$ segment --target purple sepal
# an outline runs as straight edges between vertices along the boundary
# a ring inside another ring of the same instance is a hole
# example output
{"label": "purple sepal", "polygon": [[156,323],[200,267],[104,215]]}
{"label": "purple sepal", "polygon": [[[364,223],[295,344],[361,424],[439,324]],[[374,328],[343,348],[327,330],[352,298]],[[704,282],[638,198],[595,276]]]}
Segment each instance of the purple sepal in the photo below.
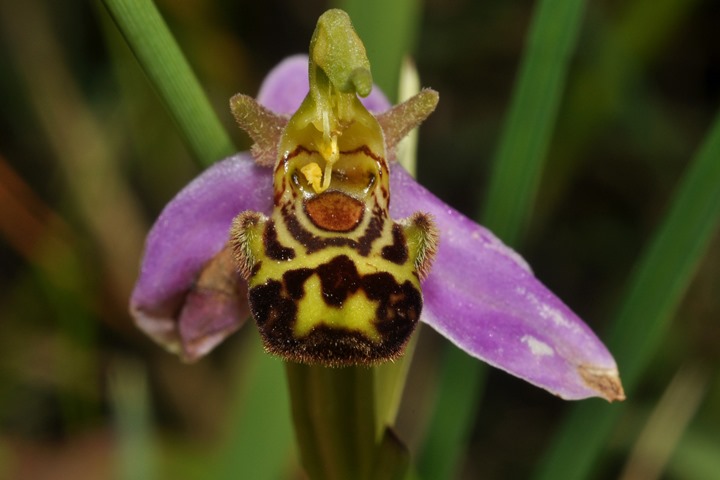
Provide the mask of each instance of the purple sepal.
{"label": "purple sepal", "polygon": [[399,165],[395,164],[391,172],[391,214],[393,218],[404,218],[417,211],[431,213],[440,232],[439,248],[429,275],[423,284],[424,308],[421,319],[469,354],[566,399],[580,399],[598,395],[613,400],[624,398],[619,381],[615,361],[602,343],[582,321],[535,277],[525,261],[490,232],[450,207],[420,185]]}
{"label": "purple sepal", "polygon": [[139,277],[131,297],[131,310],[139,327],[155,340],[173,352],[182,354],[186,359],[193,359],[206,352],[241,325],[247,316],[244,280],[235,282],[240,296],[222,295],[197,285],[200,274],[228,241],[231,222],[238,213],[247,210],[269,213],[272,205],[272,188],[269,170],[255,165],[249,154],[242,153],[216,163],[187,185],[165,208],[148,234]]}

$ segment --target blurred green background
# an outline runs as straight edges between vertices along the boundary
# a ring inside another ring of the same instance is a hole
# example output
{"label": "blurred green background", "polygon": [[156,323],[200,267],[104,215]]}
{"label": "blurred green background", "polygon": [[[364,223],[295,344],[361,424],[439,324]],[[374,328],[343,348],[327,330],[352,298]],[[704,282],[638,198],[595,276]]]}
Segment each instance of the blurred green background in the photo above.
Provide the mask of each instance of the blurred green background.
{"label": "blurred green background", "polygon": [[[101,2],[0,1],[0,479],[302,478],[293,449],[282,366],[257,354],[260,342],[250,327],[235,335],[199,364],[186,366],[141,335],[127,315],[127,300],[137,273],[145,233],[166,202],[200,170]],[[720,103],[720,3],[710,0],[587,1],[547,153],[530,221],[514,242],[540,278],[604,338],[642,251],[666,216],[676,185],[709,132]],[[486,199],[491,170],[536,4],[529,1],[428,0],[407,6],[407,25],[355,20],[381,84],[392,90],[393,69],[384,67],[384,45],[375,43],[373,29],[398,29],[416,61],[422,83],[441,92],[440,107],[422,127],[418,151],[418,177],[433,193],[477,219]],[[720,239],[715,232],[680,306],[626,404],[619,410],[594,462],[590,478],[720,479]],[[319,1],[158,0],[157,5],[236,145],[247,149],[250,140],[234,126],[227,100],[236,92],[255,94],[265,73],[284,56],[306,51],[316,19],[330,5]],[[467,436],[456,450],[456,478],[525,478],[549,469],[543,461],[572,405],[503,373],[489,369],[484,374],[476,411],[466,418]],[[425,447],[447,344],[425,328],[413,364],[397,430],[422,464],[433,456]],[[565,478],[585,478],[585,474],[567,471]],[[597,399],[590,408],[610,408]]]}

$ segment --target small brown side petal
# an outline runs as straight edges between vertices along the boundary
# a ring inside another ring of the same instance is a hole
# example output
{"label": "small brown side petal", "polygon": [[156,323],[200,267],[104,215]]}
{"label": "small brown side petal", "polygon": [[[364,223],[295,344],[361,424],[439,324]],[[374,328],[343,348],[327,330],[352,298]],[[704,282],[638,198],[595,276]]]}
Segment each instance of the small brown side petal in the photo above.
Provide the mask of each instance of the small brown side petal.
{"label": "small brown side petal", "polygon": [[250,96],[238,94],[231,98],[230,103],[231,110],[240,128],[248,133],[254,143],[251,152],[257,164],[263,166],[273,166],[277,158],[277,146],[283,131],[287,123],[287,118],[278,115],[263,106]]}
{"label": "small brown side petal", "polygon": [[179,319],[179,329],[182,345],[182,356],[185,361],[194,361],[207,353],[225,338],[243,325],[249,314],[247,302],[247,285],[240,277],[230,246],[226,245],[216,256],[211,259],[202,271],[197,281],[187,295]]}

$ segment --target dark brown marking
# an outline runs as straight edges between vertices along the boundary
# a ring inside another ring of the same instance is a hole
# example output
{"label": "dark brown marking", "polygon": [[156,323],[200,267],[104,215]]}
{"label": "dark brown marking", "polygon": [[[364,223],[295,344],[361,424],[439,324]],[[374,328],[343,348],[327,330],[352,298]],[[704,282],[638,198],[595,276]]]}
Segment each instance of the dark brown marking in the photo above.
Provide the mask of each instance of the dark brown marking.
{"label": "dark brown marking", "polygon": [[371,150],[368,146],[364,144],[352,150],[340,151],[340,155],[349,155],[359,153],[363,153],[368,156],[377,161],[384,160],[383,157],[377,154]]}
{"label": "dark brown marking", "polygon": [[381,236],[384,218],[386,217],[386,212],[377,206],[373,210],[372,215],[364,234],[358,240],[356,249],[360,255],[367,256],[371,251],[373,242]]}
{"label": "dark brown marking", "polygon": [[[401,286],[395,283],[392,289],[386,292],[380,300],[380,304],[377,310],[376,326],[380,334],[385,338],[409,336],[419,319],[422,308],[422,296],[419,290],[412,285],[409,281],[405,281]],[[366,281],[371,281],[371,279],[366,279]]]}
{"label": "dark brown marking", "polygon": [[344,193],[337,191],[327,191],[312,198],[306,201],[304,205],[305,211],[308,216],[315,226],[321,229],[334,232],[349,232],[356,228],[361,221],[363,217],[365,206],[362,202]]}
{"label": "dark brown marking", "polygon": [[288,270],[283,275],[283,280],[287,292],[293,300],[299,300],[303,298],[304,294],[304,283],[314,272],[314,270],[309,268],[298,268],[300,269]]}
{"label": "dark brown marking", "polygon": [[371,365],[398,358],[402,354],[409,337],[388,340],[378,344],[369,339],[360,332],[345,330],[331,327],[324,325],[318,325],[309,334],[300,339],[293,338],[287,342],[265,343],[266,350],[281,357],[287,361],[310,364],[318,364],[330,367],[339,367],[355,365]]}
{"label": "dark brown marking", "polygon": [[252,266],[250,277],[255,276],[259,271],[262,265],[262,261],[258,261]]}
{"label": "dark brown marking", "polygon": [[296,318],[297,308],[294,302],[282,294],[282,285],[279,281],[271,280],[264,284],[254,287],[249,290],[249,301],[251,313],[261,331],[286,331],[292,334],[290,328],[293,324]]}
{"label": "dark brown marking", "polygon": [[406,238],[401,225],[397,224],[394,224],[392,229],[393,243],[390,245],[382,248],[381,253],[382,258],[399,265],[405,264],[409,257]]}
{"label": "dark brown marking", "polygon": [[320,278],[323,298],[327,304],[336,307],[341,307],[349,295],[354,294],[361,286],[360,276],[354,263],[350,258],[345,255],[338,255],[329,262],[318,266],[316,270]]}
{"label": "dark brown marking", "polygon": [[377,316],[378,328],[382,329],[384,324],[400,321],[414,323],[418,320],[422,306],[422,297],[419,291],[407,280],[400,286],[396,281],[393,276],[386,272],[381,272],[373,274],[365,275],[363,279],[363,288],[369,299],[380,302],[376,312]]}
{"label": "dark brown marking", "polygon": [[266,225],[263,235],[263,239],[266,253],[268,257],[274,260],[286,261],[295,258],[295,253],[294,249],[282,245],[278,240],[274,222],[270,219]]}
{"label": "dark brown marking", "polygon": [[[368,156],[377,161],[385,160],[384,158],[371,150],[368,146],[364,144],[352,150],[339,151],[340,155],[349,155],[359,153],[363,153]],[[316,150],[309,149],[302,145],[298,145],[293,151],[289,153],[285,156],[284,161],[288,161],[302,153],[305,153],[309,155],[320,153]]]}
{"label": "dark brown marking", "polygon": [[[316,150],[311,150],[307,148],[302,145],[298,145],[294,150],[286,155],[284,159],[286,162],[297,156],[302,153],[305,153],[309,155],[316,153],[314,154],[320,153]],[[279,165],[278,168],[282,168]]]}
{"label": "dark brown marking", "polygon": [[[300,224],[291,208],[282,208],[282,214],[285,225],[292,237],[302,245],[305,246],[307,253],[312,253],[326,247],[325,246],[326,239],[322,239],[306,229]],[[344,237],[339,237],[344,240],[343,245],[347,244],[348,239]]]}
{"label": "dark brown marking", "polygon": [[364,234],[357,240],[351,239],[344,236],[332,237],[325,238],[317,236],[303,227],[297,219],[290,207],[282,208],[282,214],[286,227],[293,238],[305,247],[308,254],[316,252],[329,247],[335,246],[339,247],[346,246],[356,250],[361,256],[367,256],[371,251],[373,242],[379,238],[382,232],[383,220],[386,216],[384,211],[377,206],[373,211],[373,215],[369,222]]}

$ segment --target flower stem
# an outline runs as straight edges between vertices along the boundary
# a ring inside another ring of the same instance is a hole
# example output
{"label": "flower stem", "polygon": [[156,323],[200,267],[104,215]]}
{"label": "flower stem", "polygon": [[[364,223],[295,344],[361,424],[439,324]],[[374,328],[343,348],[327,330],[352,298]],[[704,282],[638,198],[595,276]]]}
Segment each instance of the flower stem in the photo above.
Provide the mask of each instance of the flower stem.
{"label": "flower stem", "polygon": [[405,478],[409,465],[409,454],[404,444],[400,441],[386,422],[386,413],[376,412],[377,407],[386,409],[387,405],[377,405],[374,394],[377,384],[378,367],[373,368],[361,366],[333,368],[287,362],[286,370],[291,396],[292,412],[302,464],[310,478],[314,480],[393,480]]}
{"label": "flower stem", "polygon": [[302,462],[310,478],[317,480],[361,480],[369,478],[377,435],[375,424],[375,410],[373,398],[373,370],[366,367],[331,368],[298,364],[287,362],[286,369],[291,395],[292,410]]}

